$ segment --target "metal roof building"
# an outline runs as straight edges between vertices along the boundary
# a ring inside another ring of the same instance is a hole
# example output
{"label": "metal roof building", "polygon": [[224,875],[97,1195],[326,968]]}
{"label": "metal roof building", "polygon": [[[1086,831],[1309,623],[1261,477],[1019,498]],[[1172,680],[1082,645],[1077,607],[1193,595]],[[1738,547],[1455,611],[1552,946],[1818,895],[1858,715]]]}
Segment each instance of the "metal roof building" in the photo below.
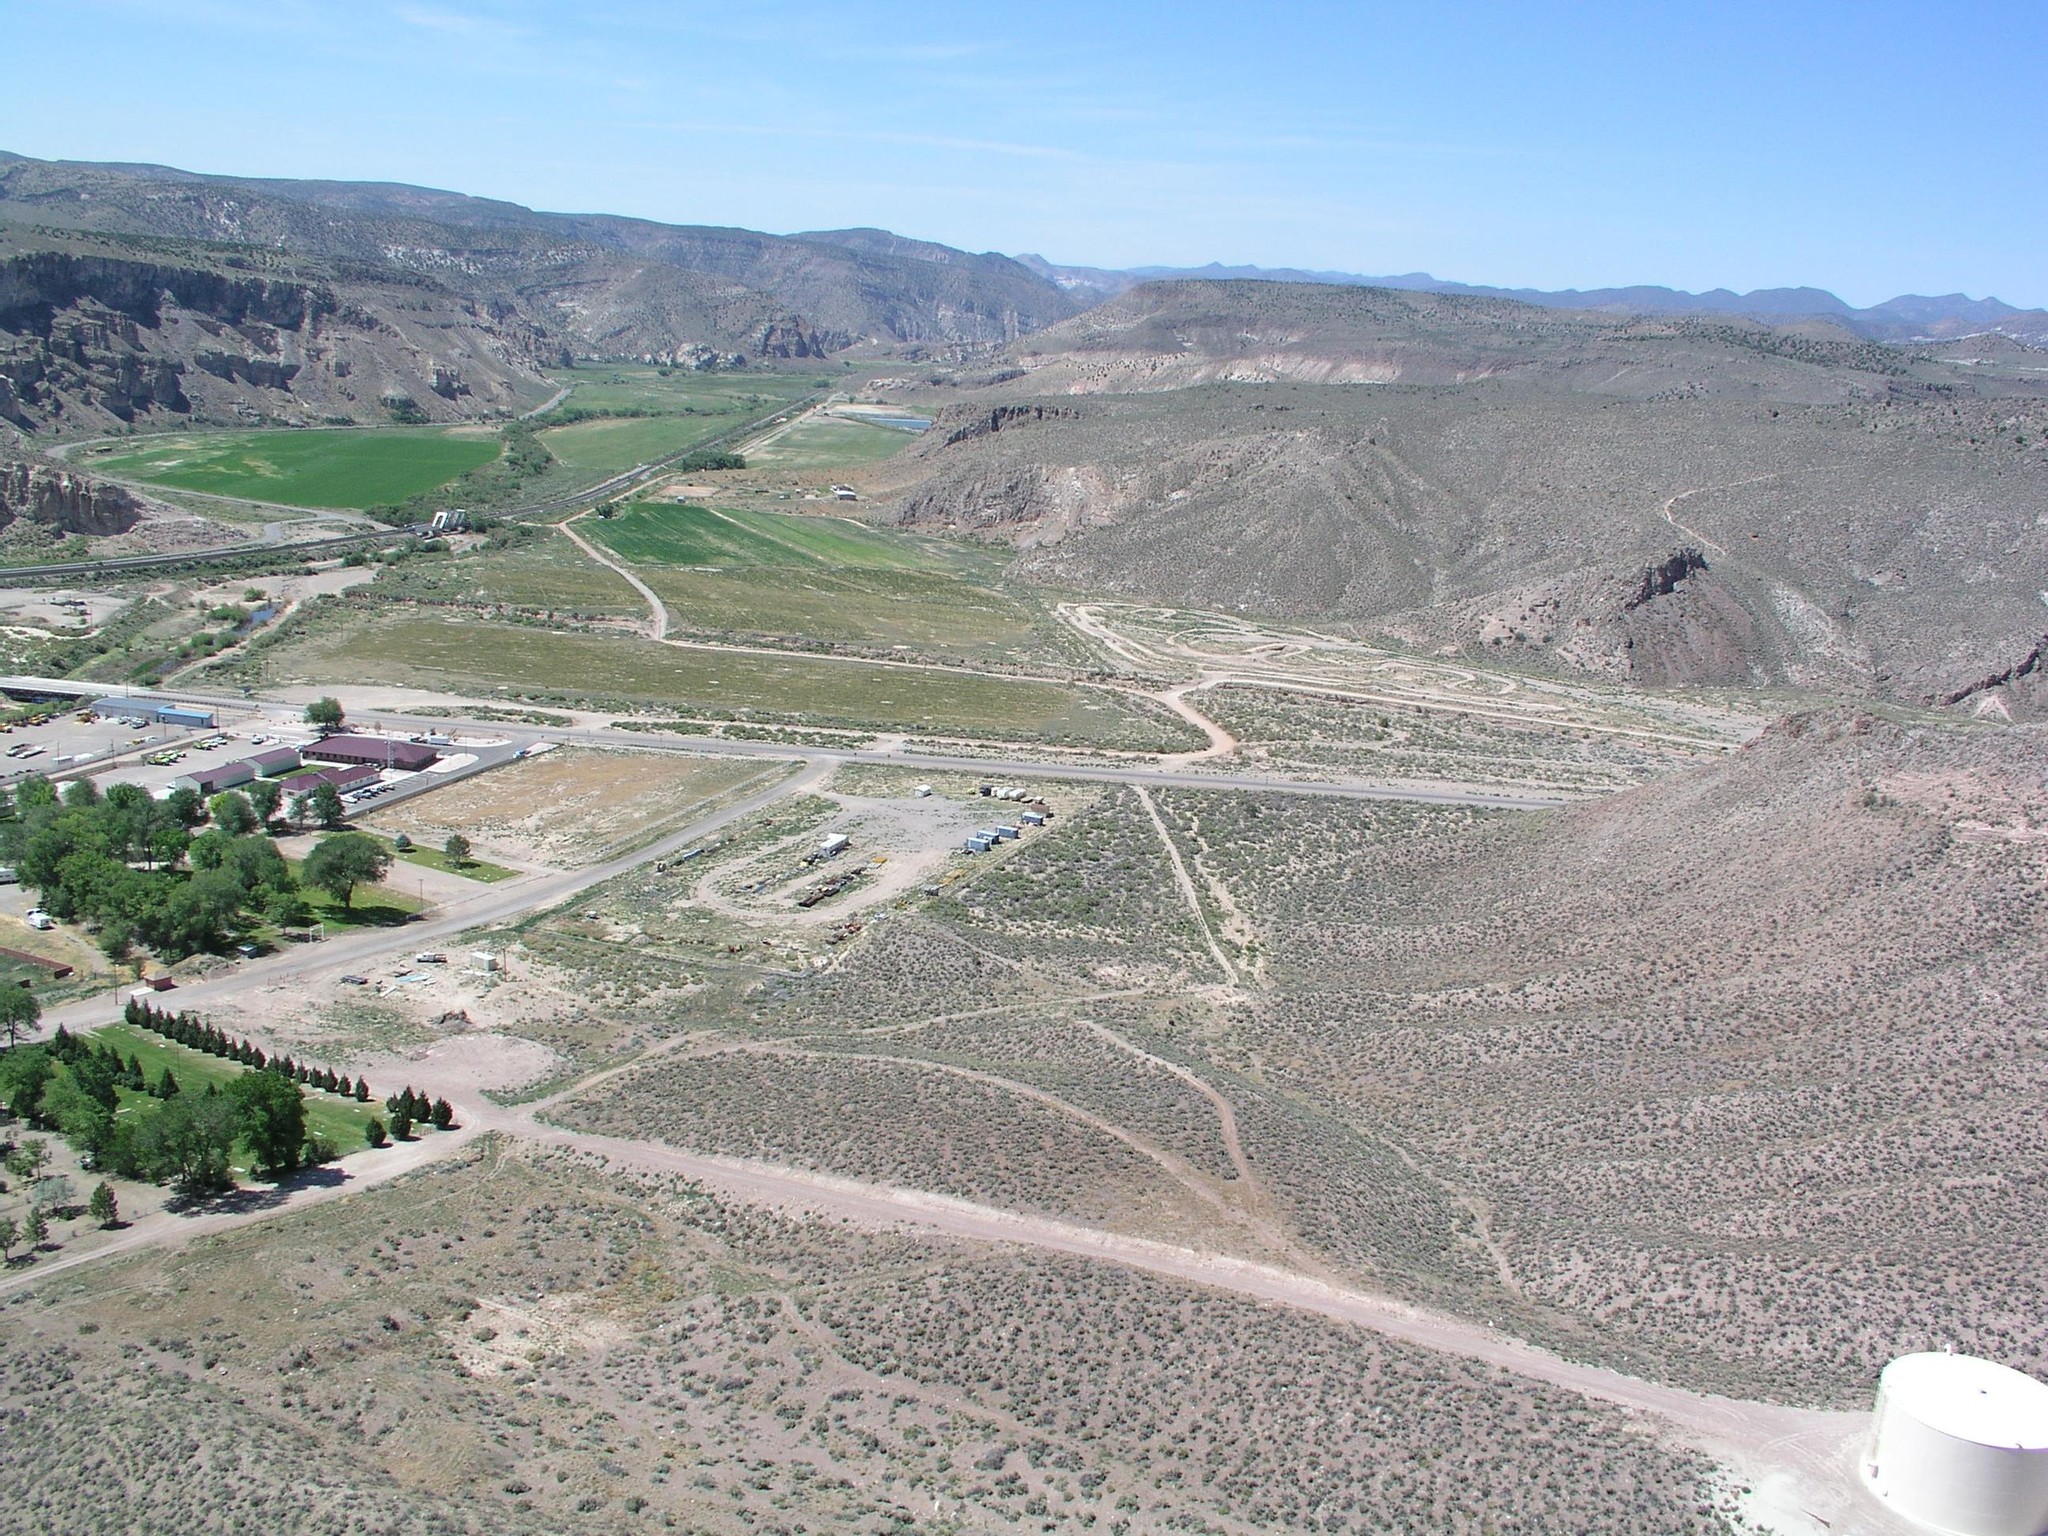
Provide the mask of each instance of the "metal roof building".
{"label": "metal roof building", "polygon": [[379,768],[421,771],[439,760],[439,753],[431,746],[390,738],[341,735],[326,738],[308,745],[302,752],[304,759],[343,764],[369,764]]}

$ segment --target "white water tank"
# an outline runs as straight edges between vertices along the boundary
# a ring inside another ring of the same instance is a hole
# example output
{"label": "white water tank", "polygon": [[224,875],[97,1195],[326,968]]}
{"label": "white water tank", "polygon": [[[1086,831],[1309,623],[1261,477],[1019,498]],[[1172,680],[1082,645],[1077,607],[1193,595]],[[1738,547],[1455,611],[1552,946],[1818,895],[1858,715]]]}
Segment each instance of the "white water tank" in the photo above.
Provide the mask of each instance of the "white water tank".
{"label": "white water tank", "polygon": [[1874,1493],[1901,1516],[1949,1536],[2048,1536],[2048,1384],[1990,1360],[1944,1353],[1918,1353],[1894,1359],[1881,1373],[1871,1438],[1864,1462],[1864,1476]]}

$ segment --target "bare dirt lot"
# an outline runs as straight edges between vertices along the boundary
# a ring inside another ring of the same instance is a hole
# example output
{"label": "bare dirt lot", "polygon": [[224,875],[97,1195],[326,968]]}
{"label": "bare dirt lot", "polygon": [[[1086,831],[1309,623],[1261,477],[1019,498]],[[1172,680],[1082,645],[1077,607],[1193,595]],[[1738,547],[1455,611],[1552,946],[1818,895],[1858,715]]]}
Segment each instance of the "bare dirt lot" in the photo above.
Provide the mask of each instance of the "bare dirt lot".
{"label": "bare dirt lot", "polygon": [[648,842],[698,806],[741,785],[783,771],[779,764],[563,747],[367,818],[364,825],[389,835],[403,833],[424,846],[439,846],[450,833],[461,832],[486,857],[572,868],[593,864]]}

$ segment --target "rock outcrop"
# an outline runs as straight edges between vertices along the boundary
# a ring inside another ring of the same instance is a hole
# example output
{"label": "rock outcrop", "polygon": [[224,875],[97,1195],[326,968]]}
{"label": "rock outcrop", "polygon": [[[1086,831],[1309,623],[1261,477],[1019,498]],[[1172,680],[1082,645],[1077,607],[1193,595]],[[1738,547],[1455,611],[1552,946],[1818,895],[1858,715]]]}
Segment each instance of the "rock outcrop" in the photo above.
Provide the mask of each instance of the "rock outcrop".
{"label": "rock outcrop", "polygon": [[107,536],[128,532],[142,519],[143,505],[137,498],[120,486],[53,465],[24,461],[0,461],[0,528],[24,518],[72,534]]}

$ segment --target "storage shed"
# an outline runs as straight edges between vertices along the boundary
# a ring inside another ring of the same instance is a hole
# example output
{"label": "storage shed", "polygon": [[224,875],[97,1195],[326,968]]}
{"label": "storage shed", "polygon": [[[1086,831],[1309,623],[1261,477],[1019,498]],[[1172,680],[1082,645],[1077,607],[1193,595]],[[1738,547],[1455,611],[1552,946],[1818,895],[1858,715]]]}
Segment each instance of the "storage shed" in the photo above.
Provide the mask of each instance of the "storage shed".
{"label": "storage shed", "polygon": [[1864,1478],[1877,1497],[1906,1519],[1953,1536],[2048,1536],[2048,1384],[1991,1360],[1945,1353],[1917,1353],[1894,1359],[1881,1373],[1872,1433],[1863,1466]]}
{"label": "storage shed", "polygon": [[227,789],[251,782],[257,775],[255,770],[247,761],[237,761],[209,768],[198,769],[172,780],[170,786],[173,790],[184,788],[192,790],[203,797],[210,797]]}
{"label": "storage shed", "polygon": [[302,767],[302,758],[298,749],[289,746],[273,748],[252,755],[245,760],[262,776],[270,777],[294,771]]}

